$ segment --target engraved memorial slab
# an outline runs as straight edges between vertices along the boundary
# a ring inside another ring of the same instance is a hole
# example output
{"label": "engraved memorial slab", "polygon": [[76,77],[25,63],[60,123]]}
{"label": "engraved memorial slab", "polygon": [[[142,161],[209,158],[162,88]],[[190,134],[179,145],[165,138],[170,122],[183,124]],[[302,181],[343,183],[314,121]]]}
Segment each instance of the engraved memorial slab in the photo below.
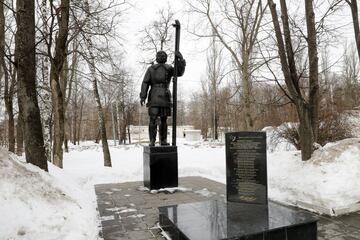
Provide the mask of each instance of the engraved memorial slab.
{"label": "engraved memorial slab", "polygon": [[226,154],[227,200],[231,202],[253,203],[258,204],[267,204],[268,200],[267,195],[267,176],[266,153],[266,132],[233,132],[226,134]]}

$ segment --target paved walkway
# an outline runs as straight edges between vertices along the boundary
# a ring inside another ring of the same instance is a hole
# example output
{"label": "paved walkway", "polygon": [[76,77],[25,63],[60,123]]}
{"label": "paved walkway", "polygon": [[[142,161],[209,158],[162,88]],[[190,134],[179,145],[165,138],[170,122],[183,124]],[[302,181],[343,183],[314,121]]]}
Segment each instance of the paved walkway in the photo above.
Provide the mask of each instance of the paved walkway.
{"label": "paved walkway", "polygon": [[[144,191],[142,187],[142,182],[131,182],[125,183],[96,185],[95,188],[98,204],[98,210],[100,215],[102,227],[102,235],[105,240],[145,240],[164,239],[158,226],[158,212],[157,208],[161,206],[217,199],[225,197],[225,185],[205,178],[197,177],[186,177],[179,179],[179,186],[187,189],[187,191],[171,193],[162,192],[154,194]],[[351,214],[334,218],[323,216],[319,216],[318,231],[318,240],[360,240],[360,212]]]}

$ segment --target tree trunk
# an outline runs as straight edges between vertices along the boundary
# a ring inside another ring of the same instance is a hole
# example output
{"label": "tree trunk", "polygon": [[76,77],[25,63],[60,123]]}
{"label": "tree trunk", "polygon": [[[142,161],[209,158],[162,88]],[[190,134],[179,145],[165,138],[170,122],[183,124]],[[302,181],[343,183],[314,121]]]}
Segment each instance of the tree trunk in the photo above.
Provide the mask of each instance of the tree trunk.
{"label": "tree trunk", "polygon": [[360,37],[359,20],[358,11],[357,0],[350,0],[348,1],[347,1],[350,6],[352,14],[353,24],[355,41],[357,48],[358,56],[360,61]]}
{"label": "tree trunk", "polygon": [[3,73],[5,83],[4,86],[4,96],[5,106],[6,112],[8,116],[8,151],[15,153],[15,130],[13,104],[14,88],[15,82],[15,78],[7,68],[5,58],[5,24],[4,5],[2,1],[0,4],[0,57],[1,67],[0,71]]}
{"label": "tree trunk", "polygon": [[[92,78],[93,91],[97,107],[98,116],[99,124],[99,128],[101,136],[102,144],[104,159],[104,166],[112,167],[111,166],[111,158],[106,134],[105,119],[98,90],[97,83],[95,64],[95,57],[93,53],[93,43],[91,38],[92,37],[87,34],[89,33],[83,33],[86,43],[89,56],[88,63],[88,64]],[[90,19],[90,8],[88,0],[85,0],[85,10],[87,14],[86,18],[87,24],[85,25],[89,28],[91,28],[89,23]]]}
{"label": "tree trunk", "polygon": [[59,82],[59,78],[60,79],[54,66],[52,64],[51,71],[51,75],[50,73],[51,79],[52,100],[54,112],[54,128],[53,151],[53,163],[60,168],[63,168],[63,151],[62,147],[64,140],[64,108],[63,96]]}
{"label": "tree trunk", "polygon": [[[51,91],[49,84],[50,84],[49,71],[49,56],[44,55],[40,57],[41,61],[42,75],[42,80],[41,82],[43,86],[41,88],[43,92],[42,97],[43,97],[42,116],[41,114],[44,134],[44,144],[47,158],[51,163],[52,157],[52,135],[51,137],[52,129],[51,131],[53,118],[52,110]],[[47,5],[48,0],[42,0],[40,8],[41,12],[41,18],[43,23],[43,27],[42,29],[44,36],[47,36],[49,31],[47,22],[48,20],[48,15],[49,9]],[[45,53],[48,47],[45,43],[41,45],[41,47]]]}
{"label": "tree trunk", "polygon": [[111,162],[111,158],[108,144],[107,140],[105,122],[104,114],[102,108],[99,94],[98,90],[97,83],[95,68],[93,64],[95,64],[94,58],[95,57],[91,56],[92,62],[89,66],[91,70],[90,70],[93,77],[92,81],[93,87],[93,91],[95,99],[97,106],[99,125],[99,127],[101,136],[102,144],[104,159],[104,166],[110,167],[112,166]]}
{"label": "tree trunk", "polygon": [[64,142],[64,150],[65,152],[69,152],[68,143],[68,138],[65,137]]}
{"label": "tree trunk", "polygon": [[248,73],[249,69],[248,70],[249,67],[246,59],[243,63],[241,73],[242,79],[242,83],[243,91],[242,89],[243,96],[245,121],[244,124],[244,130],[247,131],[252,129],[253,127],[253,121],[251,115],[251,103],[250,99],[251,95],[249,75]]}
{"label": "tree trunk", "polygon": [[313,135],[313,142],[316,142],[318,137],[318,118],[319,94],[318,71],[318,60],[317,45],[317,41],[315,23],[315,16],[313,8],[313,0],[305,0],[306,18],[307,29],[308,37],[308,47],[309,69],[309,91],[308,95],[309,101],[309,113],[310,125],[312,129]]}
{"label": "tree trunk", "polygon": [[305,2],[308,37],[309,72],[309,88],[308,101],[306,101],[306,96],[304,96],[300,89],[298,75],[295,63],[295,59],[292,44],[287,11],[286,0],[280,0],[283,26],[285,44],[284,42],[276,10],[276,6],[272,0],[268,0],[271,12],[277,43],[281,66],[287,88],[287,93],[285,90],[284,92],[296,106],[299,122],[299,132],[302,160],[309,160],[314,149],[313,145],[317,135],[318,121],[317,123],[318,113],[318,66],[315,24],[315,18],[312,5],[312,0],[306,0]]}
{"label": "tree trunk", "polygon": [[[71,83],[70,81],[69,88],[69,95],[67,99],[65,98],[66,94],[66,90],[68,83],[68,62],[66,56],[64,60],[64,65],[62,68],[60,78],[61,90],[63,94],[64,98],[64,105],[63,109],[64,113],[64,150],[65,152],[69,152],[68,147],[68,134],[67,127],[68,123],[67,108],[69,100],[69,99],[71,96]],[[67,51],[68,50],[64,51],[67,52]]]}
{"label": "tree trunk", "polygon": [[215,140],[218,140],[219,138],[218,129],[219,115],[218,114],[216,115],[214,121],[215,119],[215,125],[214,123],[215,129]]}
{"label": "tree trunk", "polygon": [[8,150],[11,152],[15,153],[15,126],[13,110],[13,101],[11,100],[7,109],[8,115],[8,139],[9,145]]}
{"label": "tree trunk", "polygon": [[121,144],[126,144],[126,113],[125,104],[124,101],[121,105],[121,114],[120,112],[121,116],[120,129],[120,140]]}
{"label": "tree trunk", "polygon": [[123,138],[124,138],[122,133],[123,127],[123,121],[121,115],[122,117],[122,111],[119,101],[116,105],[117,113],[118,130],[118,139],[119,144],[123,144]]}
{"label": "tree trunk", "polygon": [[[0,79],[2,79],[5,73],[6,68],[5,61],[5,21],[4,4],[4,0],[1,0],[0,5],[0,61],[1,65],[0,70]],[[0,83],[0,87],[1,89],[1,85]]]}
{"label": "tree trunk", "polygon": [[[45,113],[43,126],[44,132],[44,145],[46,153],[47,158],[51,163],[52,161],[52,136],[53,118],[51,102],[50,100],[50,106],[46,106]],[[50,93],[46,93],[44,97],[44,100],[47,101],[51,99]],[[48,104],[46,103],[45,103],[46,105]]]}
{"label": "tree trunk", "polygon": [[[7,69],[6,68],[4,58],[3,61],[4,67],[5,89],[4,96],[5,106],[6,112],[8,116],[8,150],[11,152],[15,153],[15,124],[14,119],[13,100],[14,90],[15,80],[15,76],[11,77],[11,79],[9,78],[9,74]],[[11,81],[9,87],[9,80]]]}
{"label": "tree trunk", "polygon": [[130,128],[130,124],[128,124],[127,127],[128,136],[129,144],[131,144],[131,135]]}
{"label": "tree trunk", "polygon": [[16,130],[16,143],[17,145],[16,150],[16,154],[19,156],[21,156],[24,150],[23,147],[23,130],[24,126],[22,117],[22,113],[20,112],[19,112],[17,121]]}
{"label": "tree trunk", "polygon": [[[53,161],[55,165],[61,168],[63,167],[63,152],[62,145],[64,141],[64,125],[65,120],[64,101],[63,84],[60,77],[66,56],[66,46],[68,35],[69,13],[69,0],[62,0],[60,6],[60,11],[57,12],[57,16],[59,21],[59,31],[56,39],[55,48],[55,55],[51,62],[50,81],[52,95],[52,99],[54,114],[54,130],[53,153]],[[51,52],[48,53],[51,55]]]}
{"label": "tree trunk", "polygon": [[22,114],[24,121],[24,133],[25,147],[26,161],[35,165],[46,171],[48,170],[47,161],[45,153],[41,122],[36,90],[36,74],[35,51],[35,5],[34,0],[17,0],[16,5],[17,9],[16,13],[17,27],[15,48],[16,56],[17,75],[18,85],[18,96],[19,110]]}
{"label": "tree trunk", "polygon": [[[77,105],[77,101],[76,97],[74,102],[73,104],[73,108],[72,125],[72,141],[73,145],[76,145],[77,137],[77,111],[78,107]],[[76,94],[77,96],[77,93]]]}
{"label": "tree trunk", "polygon": [[100,143],[101,133],[100,126],[98,126],[97,133],[95,140],[95,143],[98,143],[96,144]]}
{"label": "tree trunk", "polygon": [[80,111],[79,115],[80,114],[77,127],[78,131],[77,129],[77,135],[76,139],[78,143],[78,145],[80,145],[81,129],[82,124],[83,110],[84,102],[85,100],[83,99],[83,95],[82,98],[80,107]]}
{"label": "tree trunk", "polygon": [[120,140],[121,144],[126,144],[126,124],[124,120],[123,121],[121,125],[121,135]]}
{"label": "tree trunk", "polygon": [[116,112],[114,106],[114,104],[111,104],[112,121],[113,139],[114,145],[115,147],[116,145],[116,139],[117,139],[116,135],[117,131],[116,116]]}
{"label": "tree trunk", "polygon": [[[72,66],[71,78],[74,83],[74,94],[73,98],[72,115],[72,141],[74,145],[76,145],[77,137],[77,130],[78,110],[78,96],[79,92],[78,85],[78,78],[76,70],[77,66],[77,52],[75,52],[73,57]],[[73,46],[75,46],[73,48],[77,50],[78,46],[78,44],[74,42]]]}
{"label": "tree trunk", "polygon": [[305,106],[301,103],[300,103],[296,105],[297,107],[298,116],[299,120],[299,134],[301,153],[302,160],[306,160],[310,159],[313,151],[313,145],[314,141],[313,128],[311,121],[311,111],[309,107]]}

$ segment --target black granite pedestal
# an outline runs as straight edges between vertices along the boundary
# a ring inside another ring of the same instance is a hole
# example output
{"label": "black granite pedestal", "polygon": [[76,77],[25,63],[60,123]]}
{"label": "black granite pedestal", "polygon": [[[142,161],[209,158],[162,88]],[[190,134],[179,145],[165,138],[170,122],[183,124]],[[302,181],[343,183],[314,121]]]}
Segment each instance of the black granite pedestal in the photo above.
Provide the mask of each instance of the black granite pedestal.
{"label": "black granite pedestal", "polygon": [[177,146],[158,146],[154,147],[146,146],[145,145],[143,155],[143,166],[144,182],[144,186],[150,189],[157,189],[171,187],[178,187],[178,161]]}
{"label": "black granite pedestal", "polygon": [[229,239],[234,240],[317,240],[317,219],[310,213],[283,206],[270,201],[267,205],[227,202],[223,200],[214,200],[203,202],[193,203],[162,207],[159,208],[161,226],[170,234],[173,240],[225,240]]}

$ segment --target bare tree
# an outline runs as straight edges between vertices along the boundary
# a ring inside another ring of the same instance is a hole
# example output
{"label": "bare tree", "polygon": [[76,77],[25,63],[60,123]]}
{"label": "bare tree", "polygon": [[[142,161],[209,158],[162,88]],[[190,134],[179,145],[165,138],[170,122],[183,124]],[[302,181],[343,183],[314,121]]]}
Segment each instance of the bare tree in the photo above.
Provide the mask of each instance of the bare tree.
{"label": "bare tree", "polygon": [[[321,79],[320,83],[321,91],[320,90],[321,94],[320,93],[321,98],[320,102],[323,102],[323,107],[325,111],[329,111],[334,112],[334,84],[333,79],[331,75],[331,69],[330,56],[328,48],[328,45],[326,45],[322,48],[321,53],[321,75],[319,76]],[[320,111],[321,113],[321,108]]]}
{"label": "bare tree", "polygon": [[90,57],[89,60],[89,66],[92,77],[93,91],[95,99],[97,106],[98,115],[99,123],[99,127],[101,135],[102,144],[103,148],[104,160],[104,166],[111,167],[111,158],[107,140],[105,124],[105,119],[98,89],[97,82],[95,66],[95,58],[91,51],[93,47],[92,43],[91,38],[87,38],[88,49]]}
{"label": "bare tree", "polygon": [[196,103],[201,105],[200,109],[201,116],[199,117],[200,121],[200,126],[201,132],[205,140],[206,138],[207,140],[209,134],[208,131],[210,127],[211,129],[211,118],[212,120],[211,111],[211,99],[208,88],[208,85],[205,79],[202,82],[202,89],[201,94],[197,97],[199,97],[200,102]]}
{"label": "bare tree", "polygon": [[356,55],[355,46],[351,45],[350,47],[346,46],[345,45],[345,49],[343,59],[344,59],[343,66],[342,76],[344,80],[344,96],[348,104],[347,108],[352,109],[360,105],[360,90],[359,73],[360,75],[359,59]]}
{"label": "bare tree", "polygon": [[70,117],[69,124],[69,129],[72,143],[76,146],[78,132],[77,123],[78,123],[79,105],[83,105],[83,100],[81,99],[80,92],[80,82],[77,70],[79,66],[78,50],[79,46],[77,39],[73,39],[73,43],[72,52],[73,50],[71,69],[70,82],[72,83],[73,81],[74,86],[73,91],[72,89],[73,94],[70,94],[70,89],[67,99],[67,106],[70,102],[72,105],[70,110],[69,108],[70,113],[68,115],[69,119]]}
{"label": "bare tree", "polygon": [[[212,32],[209,34],[199,34],[195,29],[194,34],[201,37],[206,37],[215,35],[227,50],[231,56],[233,62],[240,78],[241,76],[242,99],[244,106],[244,122],[243,129],[253,129],[253,120],[251,114],[251,82],[254,72],[263,64],[257,64],[255,60],[255,50],[258,40],[258,35],[260,31],[263,17],[267,7],[261,0],[240,1],[232,0],[229,1],[221,0],[214,1],[210,0],[197,0],[195,1],[187,1],[191,11],[198,14],[206,19],[210,26]],[[216,9],[220,9],[219,11],[213,12]],[[193,2],[197,4],[196,6]]]}
{"label": "bare tree", "polygon": [[212,127],[213,139],[218,139],[218,135],[219,113],[219,91],[220,85],[225,76],[224,69],[224,63],[222,55],[222,49],[220,49],[216,40],[216,37],[214,36],[211,41],[207,61],[207,72],[209,84],[210,93],[212,109],[211,108],[212,115],[211,120],[212,118]]}
{"label": "bare tree", "polygon": [[149,55],[146,57],[152,60],[145,60],[145,63],[150,63],[154,61],[155,54],[160,50],[170,53],[173,45],[170,45],[172,37],[172,28],[171,23],[173,20],[174,13],[173,12],[170,5],[168,4],[167,8],[163,8],[158,11],[155,17],[158,20],[155,20],[145,27],[141,34],[143,35],[140,41],[139,47],[146,53]]}
{"label": "bare tree", "polygon": [[5,33],[5,10],[4,6],[6,5],[3,0],[0,3],[0,60],[1,70],[0,68],[1,73],[4,77],[4,97],[6,112],[8,116],[8,141],[9,145],[8,150],[15,153],[15,124],[13,102],[13,97],[14,99],[16,81],[15,79],[16,73],[12,63],[7,64],[5,53],[7,52],[6,48]]}
{"label": "bare tree", "polygon": [[120,64],[113,63],[113,71],[114,73],[112,77],[116,82],[115,93],[116,116],[115,116],[117,124],[117,134],[119,137],[119,144],[125,144],[128,139],[129,142],[131,141],[130,130],[130,125],[134,119],[134,115],[136,111],[137,102],[135,99],[135,91],[132,77],[130,74],[120,67],[119,68]]}
{"label": "bare tree", "polygon": [[[106,134],[105,119],[103,110],[98,89],[98,83],[96,69],[94,50],[95,50],[93,42],[91,35],[84,31],[81,31],[82,35],[85,41],[88,58],[88,66],[90,70],[92,82],[93,92],[95,99],[97,107],[98,116],[99,124],[99,129],[101,137],[104,159],[104,166],[111,167],[111,158]],[[86,21],[85,27],[89,32],[91,28],[90,20],[91,22],[91,14],[89,2],[87,0],[84,2],[85,6],[84,10],[85,10],[86,16],[85,23]]]}
{"label": "bare tree", "polygon": [[352,15],[354,32],[355,41],[357,49],[359,60],[360,58],[360,35],[359,18],[358,9],[357,0],[345,0],[346,3],[350,6]]}
{"label": "bare tree", "polygon": [[[5,49],[5,15],[4,10],[5,12],[4,5],[4,0],[1,0],[0,3],[0,56],[1,60],[0,77],[1,77],[0,80],[3,76],[5,71],[4,61],[5,63],[5,55],[4,57]],[[1,91],[1,86],[3,85],[0,85],[0,93]]]}
{"label": "bare tree", "polygon": [[[64,89],[64,83],[61,82],[61,74],[66,57],[68,33],[69,33],[69,11],[70,7],[69,0],[61,0],[60,6],[56,7],[53,0],[51,0],[50,3],[52,22],[50,27],[48,45],[48,55],[50,58],[51,67],[50,72],[50,81],[52,100],[54,115],[54,130],[53,153],[53,163],[57,166],[61,168],[63,167],[63,151],[62,147],[64,140],[64,131],[65,119],[64,100],[65,96]],[[54,55],[52,52],[52,46],[53,36],[55,28],[54,24],[55,18],[57,19],[58,29],[55,40]]]}
{"label": "bare tree", "polygon": [[50,61],[48,53],[49,49],[48,43],[50,44],[49,40],[43,41],[49,37],[49,19],[50,6],[49,1],[45,0],[41,0],[39,12],[40,17],[42,25],[38,28],[42,30],[39,33],[39,45],[38,60],[40,64],[40,77],[38,77],[39,89],[40,87],[39,94],[41,97],[39,103],[41,113],[43,128],[45,149],[48,160],[51,161],[52,159],[52,140],[53,112],[51,95],[50,80]]}
{"label": "bare tree", "polygon": [[22,114],[24,122],[24,129],[25,151],[27,162],[31,163],[47,171],[47,161],[45,153],[41,122],[36,90],[36,75],[35,52],[35,5],[34,0],[16,0],[16,18],[17,22],[16,43],[16,62],[18,86],[18,96],[19,110]]}
{"label": "bare tree", "polygon": [[23,141],[24,143],[24,132],[23,134],[24,128],[24,123],[22,115],[22,112],[19,112],[18,115],[16,129],[16,154],[20,156],[21,156],[24,150]]}
{"label": "bare tree", "polygon": [[299,129],[300,142],[302,157],[303,160],[309,160],[314,149],[313,145],[317,138],[318,128],[318,105],[319,99],[318,68],[317,44],[316,40],[315,17],[312,0],[305,0],[305,10],[307,30],[308,56],[309,63],[308,92],[306,95],[300,90],[300,80],[302,76],[298,74],[297,67],[295,63],[295,59],[290,30],[288,11],[285,0],[280,0],[283,27],[283,31],[282,33],[276,10],[276,6],[272,0],[268,0],[271,12],[276,38],[281,65],[282,70],[287,88],[287,95],[296,106],[300,124]]}
{"label": "bare tree", "polygon": [[[308,98],[310,117],[309,115],[310,121],[311,129],[313,136],[313,141],[316,142],[318,138],[318,132],[319,104],[319,83],[318,76],[319,72],[318,67],[318,62],[317,39],[317,32],[315,22],[315,15],[313,5],[313,0],[305,0],[305,9],[307,32],[308,48],[309,70],[309,98]],[[310,134],[300,128],[300,132],[303,132],[303,137],[306,137]],[[305,160],[311,157],[306,156],[305,155]],[[303,141],[308,138],[302,138]]]}

